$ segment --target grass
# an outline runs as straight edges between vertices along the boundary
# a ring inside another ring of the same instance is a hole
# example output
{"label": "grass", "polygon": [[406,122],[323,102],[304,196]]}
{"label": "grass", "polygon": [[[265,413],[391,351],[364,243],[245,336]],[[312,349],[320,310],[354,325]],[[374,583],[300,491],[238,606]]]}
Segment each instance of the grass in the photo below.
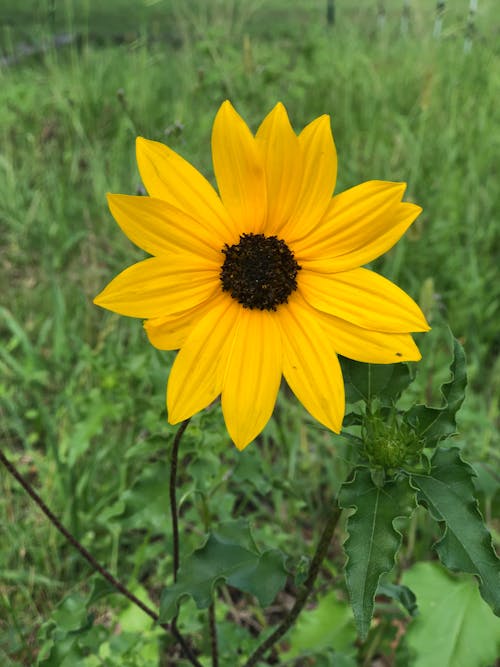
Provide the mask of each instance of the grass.
{"label": "grass", "polygon": [[[328,32],[323,25],[323,2],[297,2],[293,13],[279,0],[267,3],[198,3],[182,10],[168,2],[137,6],[130,15],[114,0],[106,17],[96,6],[65,2],[64,16],[47,25],[48,4],[22,17],[19,5],[4,3],[11,27],[3,29],[3,53],[13,54],[21,37],[68,29],[68,15],[82,40],[0,69],[0,214],[2,239],[0,273],[5,299],[1,313],[0,388],[2,439],[10,455],[65,522],[113,570],[157,592],[168,569],[167,549],[166,444],[173,431],[165,423],[164,388],[171,356],[148,348],[140,323],[99,311],[91,300],[117,271],[142,256],[119,232],[106,208],[105,192],[135,193],[141,187],[134,160],[134,139],[137,134],[166,142],[211,177],[210,126],[220,102],[229,97],[253,128],[278,99],[285,103],[296,130],[321,113],[330,113],[339,156],[339,191],[371,178],[408,181],[407,196],[425,208],[412,232],[375,266],[420,301],[436,329],[423,344],[425,377],[418,390],[422,399],[445,363],[442,328],[447,322],[466,347],[471,385],[462,413],[460,441],[472,461],[498,460],[500,283],[498,279],[500,193],[496,165],[500,147],[500,53],[491,28],[495,3],[483,3],[471,51],[463,52],[465,17],[455,8],[446,15],[442,39],[432,40],[432,5],[415,11],[408,36],[400,32],[400,3],[389,3],[384,28],[377,29],[375,2],[338,7],[336,28]],[[192,460],[183,480],[187,523],[195,527],[206,513],[229,517],[254,507],[261,518],[267,507],[288,507],[279,517],[284,547],[296,553],[297,522],[307,530],[304,507],[317,519],[329,488],[340,483],[350,451],[344,442],[332,449],[330,436],[318,430],[305,430],[303,412],[283,395],[276,419],[259,445],[240,456],[229,445],[217,412],[198,416],[184,449]],[[0,596],[6,622],[0,624],[0,653],[7,665],[32,664],[40,644],[35,631],[66,593],[81,589],[81,564],[15,485],[2,474],[1,514],[4,533],[0,548],[4,568]],[[196,533],[185,537],[186,551],[200,540]],[[263,540],[271,528],[262,520],[259,530]],[[196,436],[205,438],[202,452],[195,446]],[[108,41],[117,34],[126,37],[121,44]],[[234,507],[234,489],[243,495]],[[145,468],[144,458],[157,463]]]}

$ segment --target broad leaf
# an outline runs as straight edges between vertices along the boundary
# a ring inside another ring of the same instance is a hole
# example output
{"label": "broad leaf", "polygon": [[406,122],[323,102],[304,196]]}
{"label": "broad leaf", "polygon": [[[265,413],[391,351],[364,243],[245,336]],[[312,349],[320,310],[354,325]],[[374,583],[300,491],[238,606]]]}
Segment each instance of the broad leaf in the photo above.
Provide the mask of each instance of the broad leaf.
{"label": "broad leaf", "polygon": [[411,667],[485,667],[494,663],[500,648],[500,620],[494,616],[478,594],[477,587],[469,577],[451,577],[438,563],[419,563],[403,574],[403,583],[416,592],[421,613],[410,623],[405,639],[414,656]]}
{"label": "broad leaf", "polygon": [[183,598],[191,596],[199,608],[207,608],[212,600],[214,588],[221,582],[225,582],[255,596],[263,607],[270,604],[286,582],[287,572],[285,566],[285,556],[281,551],[274,549],[259,552],[255,546],[246,522],[237,521],[224,524],[216,531],[210,534],[202,547],[194,551],[185,561],[179,570],[177,582],[164,590],[161,597],[160,610],[160,618],[161,622],[171,620],[177,613],[179,604]]}
{"label": "broad leaf", "polygon": [[258,548],[254,541],[248,520],[242,519],[237,519],[235,520],[225,521],[220,523],[212,530],[212,534],[216,537],[218,541],[224,544],[234,545],[238,545],[252,552],[258,552]]}
{"label": "broad leaf", "polygon": [[439,448],[434,454],[430,471],[427,475],[412,474],[411,478],[413,484],[418,490],[417,500],[426,506],[435,520],[444,522],[444,531],[440,540],[434,545],[442,563],[452,570],[466,572],[477,575],[480,579],[480,593],[496,614],[500,616],[500,561],[495,554],[490,534],[484,524],[474,494],[473,469],[461,459],[458,448],[447,449]]}
{"label": "broad leaf", "polygon": [[340,358],[346,390],[346,400],[352,403],[361,400],[369,402],[375,398],[379,398],[383,401],[394,402],[412,381],[412,377],[408,365],[404,363],[392,364],[370,364],[358,362],[345,358]]}
{"label": "broad leaf", "polygon": [[301,655],[318,653],[329,649],[341,652],[352,652],[353,646],[356,639],[356,631],[351,609],[347,603],[339,600],[334,592],[330,592],[320,600],[314,609],[302,612],[297,622],[290,631],[288,637],[289,648],[286,652],[287,661]]}
{"label": "broad leaf", "polygon": [[372,477],[367,469],[357,469],[353,480],[343,485],[340,491],[339,503],[342,508],[354,507],[356,511],[347,521],[347,529],[349,536],[344,545],[348,560],[346,567],[346,578],[354,614],[360,636],[363,640],[369,631],[374,605],[374,598],[381,575],[392,569],[401,541],[401,534],[393,525],[395,518],[410,516],[415,505],[414,492],[406,478],[390,481],[379,487],[374,484]]}
{"label": "broad leaf", "polygon": [[453,338],[453,359],[450,367],[451,379],[440,387],[443,400],[443,407],[429,407],[425,405],[416,405],[406,413],[406,419],[420,437],[425,439],[426,446],[433,446],[441,439],[456,433],[456,415],[464,400],[467,381],[465,355],[462,347],[457,340]]}

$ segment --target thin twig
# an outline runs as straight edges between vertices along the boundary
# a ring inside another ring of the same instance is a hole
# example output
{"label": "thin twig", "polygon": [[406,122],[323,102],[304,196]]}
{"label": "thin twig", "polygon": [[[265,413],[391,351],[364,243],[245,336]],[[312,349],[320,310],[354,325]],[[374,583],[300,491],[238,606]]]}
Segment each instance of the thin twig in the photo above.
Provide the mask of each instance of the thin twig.
{"label": "thin twig", "polygon": [[[63,525],[47,506],[38,494],[33,488],[18,471],[16,467],[7,459],[0,449],[0,460],[13,477],[14,477],[33,500],[49,520],[72,546],[78,551],[83,558],[117,590],[156,622],[159,622],[159,615],[139,599],[132,593],[94,558],[87,550]],[[203,667],[194,655],[191,649],[176,627],[171,627],[168,623],[158,623],[165,631],[173,634],[181,646],[186,656],[194,667]]]}
{"label": "thin twig", "polygon": [[313,587],[323,561],[327,553],[329,545],[341,514],[341,508],[336,504],[331,515],[328,519],[317,547],[309,568],[308,575],[298,595],[292,608],[276,629],[251,655],[242,667],[254,667],[269,649],[283,637],[296,620],[305,605]]}
{"label": "thin twig", "polygon": [[59,531],[78,551],[89,563],[98,572],[119,591],[132,602],[142,609],[148,615],[157,622],[158,620],[158,615],[135,596],[119,581],[107,570],[96,561],[95,559],[61,523],[27,481],[20,474],[12,463],[5,456],[0,450],[0,460],[8,470],[16,479],[35,502],[51,522]]}
{"label": "thin twig", "polygon": [[[212,667],[218,667],[219,663],[218,658],[218,649],[217,632],[215,614],[215,600],[213,600],[209,607],[209,629],[211,648],[212,663]],[[214,595],[215,597],[215,590]]]}
{"label": "thin twig", "polygon": [[170,463],[170,481],[169,485],[170,507],[173,536],[173,575],[174,583],[177,579],[177,575],[179,567],[179,541],[178,518],[176,492],[178,454],[181,439],[191,419],[189,418],[182,422],[176,434],[173,442]]}
{"label": "thin twig", "polygon": [[[174,583],[177,579],[177,575],[179,567],[179,540],[178,517],[176,493],[177,477],[177,469],[179,445],[183,435],[191,419],[189,418],[182,422],[174,438],[170,460],[170,473],[169,488],[170,508],[172,524],[173,538],[173,575]],[[189,647],[184,641],[181,644],[184,650],[188,655],[192,663],[201,667],[201,665],[194,656]],[[171,630],[176,637],[182,637],[177,627],[177,613],[172,620],[171,625]]]}

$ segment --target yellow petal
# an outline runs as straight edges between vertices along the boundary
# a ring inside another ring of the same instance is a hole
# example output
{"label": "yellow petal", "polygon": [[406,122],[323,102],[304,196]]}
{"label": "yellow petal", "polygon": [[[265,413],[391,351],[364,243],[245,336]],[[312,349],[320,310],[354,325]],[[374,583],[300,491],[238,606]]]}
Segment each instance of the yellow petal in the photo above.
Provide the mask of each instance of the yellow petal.
{"label": "yellow petal", "polygon": [[174,424],[184,420],[208,406],[221,392],[226,359],[226,344],[232,338],[236,321],[241,307],[233,300],[225,295],[220,294],[214,301],[211,309],[197,322],[177,355],[171,370],[167,388],[167,405],[169,422]]}
{"label": "yellow petal", "polygon": [[283,237],[290,241],[301,238],[317,225],[325,213],[332,197],[335,186],[337,170],[337,156],[330,125],[330,118],[325,115],[318,118],[304,128],[298,137],[303,157],[303,171],[301,188],[294,213],[282,231]]}
{"label": "yellow petal", "polygon": [[108,194],[108,202],[111,213],[123,231],[133,243],[153,255],[158,255],[185,250],[205,258],[207,262],[219,266],[223,257],[221,252],[224,242],[221,236],[217,237],[207,226],[178,209],[161,200],[148,197],[143,197],[114,194]]}
{"label": "yellow petal", "polygon": [[246,124],[233,108],[228,100],[221,105],[214,122],[212,136],[212,149],[214,169],[219,190],[223,203],[239,233],[262,233],[266,218],[266,187],[262,156],[257,146],[256,141]]}
{"label": "yellow petal", "polygon": [[413,204],[400,202],[406,184],[377,181],[371,181],[350,189],[334,197],[322,221],[312,233],[294,242],[294,251],[298,262],[308,268],[330,272],[339,272],[356,268],[373,260],[388,250],[396,243],[423,209]]}
{"label": "yellow petal", "polygon": [[194,218],[202,222],[215,233],[220,233],[223,229],[228,238],[232,239],[233,230],[227,214],[217,193],[205,177],[188,162],[164,144],[138,137],[136,141],[136,154],[139,171],[145,187],[151,197],[163,200]]}
{"label": "yellow petal", "polygon": [[227,429],[234,443],[240,450],[247,446],[262,430],[272,415],[280,383],[282,371],[282,352],[281,337],[275,313],[241,308],[237,325],[232,334],[222,392],[222,409]]}
{"label": "yellow petal", "polygon": [[257,143],[263,156],[266,178],[268,207],[266,229],[267,235],[276,234],[288,220],[296,208],[299,195],[302,172],[302,156],[298,138],[291,127],[285,107],[279,102],[263,121],[256,134]]}
{"label": "yellow petal", "polygon": [[150,258],[135,264],[126,269],[111,281],[107,286],[94,300],[95,304],[123,315],[142,318],[151,318],[170,315],[176,312],[181,312],[200,305],[211,295],[220,284],[218,271],[208,268],[206,261],[188,253]]}
{"label": "yellow petal", "polygon": [[[367,244],[343,255],[331,258],[326,254],[322,258],[319,249],[310,249],[302,253],[297,251],[294,252],[296,259],[304,269],[325,273],[338,273],[357,268],[372,261],[390,249],[401,237],[422,211],[421,207],[410,203],[399,203],[386,218],[390,222],[386,231],[381,233],[371,241],[367,241]],[[316,251],[318,253],[319,259],[314,259]],[[327,253],[326,247],[322,250]]]}
{"label": "yellow petal", "polygon": [[422,312],[418,306],[404,291],[382,276],[366,269],[360,268],[341,273],[327,274],[303,270],[298,274],[299,291],[313,307],[355,324],[363,328],[382,332],[405,333],[420,331],[427,331],[429,327]]}
{"label": "yellow petal", "polygon": [[176,313],[167,317],[150,318],[144,322],[144,327],[150,343],[159,350],[175,350],[181,348],[194,326],[209,310],[213,308],[215,298],[219,295],[220,291],[219,287],[217,287],[211,297],[200,305],[180,313]]}
{"label": "yellow petal", "polygon": [[306,304],[298,295],[294,294],[287,305],[280,308],[278,312],[282,332],[283,346],[283,372],[288,384],[299,400],[313,417],[334,432],[340,432],[345,409],[344,386],[340,366],[331,342],[324,332],[313,309]]}
{"label": "yellow petal", "polygon": [[320,311],[315,311],[325,333],[331,341],[333,348],[338,354],[361,362],[379,364],[386,364],[404,361],[417,361],[421,359],[421,355],[415,343],[410,334],[390,333],[368,330],[344,320]]}

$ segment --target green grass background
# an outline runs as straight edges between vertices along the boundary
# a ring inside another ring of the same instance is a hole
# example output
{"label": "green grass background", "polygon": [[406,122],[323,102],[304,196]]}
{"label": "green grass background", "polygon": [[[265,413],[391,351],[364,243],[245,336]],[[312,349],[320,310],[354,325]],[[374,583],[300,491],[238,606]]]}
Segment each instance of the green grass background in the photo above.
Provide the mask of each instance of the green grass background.
{"label": "green grass background", "polygon": [[[435,329],[419,340],[424,356],[414,398],[439,401],[438,381],[447,375],[446,322],[466,348],[471,380],[457,439],[470,460],[497,466],[499,458],[500,202],[500,29],[494,0],[480,2],[473,29],[467,28],[468,2],[448,3],[440,37],[434,38],[435,2],[413,3],[408,25],[402,19],[402,1],[387,1],[383,21],[374,1],[336,1],[336,26],[326,27],[324,1],[220,0],[179,3],[171,1],[3,1],[0,10],[0,216],[1,233],[0,408],[2,446],[79,538],[116,572],[146,583],[153,598],[168,572],[167,467],[165,385],[172,356],[149,348],[139,321],[120,318],[92,306],[92,299],[115,274],[142,256],[119,231],[106,208],[105,192],[139,193],[141,187],[134,156],[135,135],[165,141],[211,178],[210,135],[212,120],[222,100],[229,98],[253,129],[278,100],[285,104],[296,131],[319,114],[330,113],[339,157],[338,192],[369,178],[407,181],[407,198],[422,205],[425,211],[404,239],[373,266],[419,300]],[[200,509],[198,501],[187,502],[186,520],[196,526],[197,511],[232,516],[253,507],[266,535],[265,512],[256,497],[282,509],[276,516],[291,551],[298,525],[315,523],[325,499],[342,479],[349,446],[319,429],[306,427],[304,411],[284,395],[261,442],[240,455],[231,447],[217,411],[196,418],[187,443],[192,465],[183,482],[188,490],[201,487],[218,509]],[[2,581],[0,587],[0,654],[6,665],[35,664],[38,627],[67,592],[82,586],[82,565],[10,479],[2,471],[0,500]],[[52,49],[53,36],[72,35],[72,44]],[[494,490],[483,508],[493,527]],[[195,528],[185,539],[185,551],[195,542]],[[241,495],[235,510],[234,489]]]}

